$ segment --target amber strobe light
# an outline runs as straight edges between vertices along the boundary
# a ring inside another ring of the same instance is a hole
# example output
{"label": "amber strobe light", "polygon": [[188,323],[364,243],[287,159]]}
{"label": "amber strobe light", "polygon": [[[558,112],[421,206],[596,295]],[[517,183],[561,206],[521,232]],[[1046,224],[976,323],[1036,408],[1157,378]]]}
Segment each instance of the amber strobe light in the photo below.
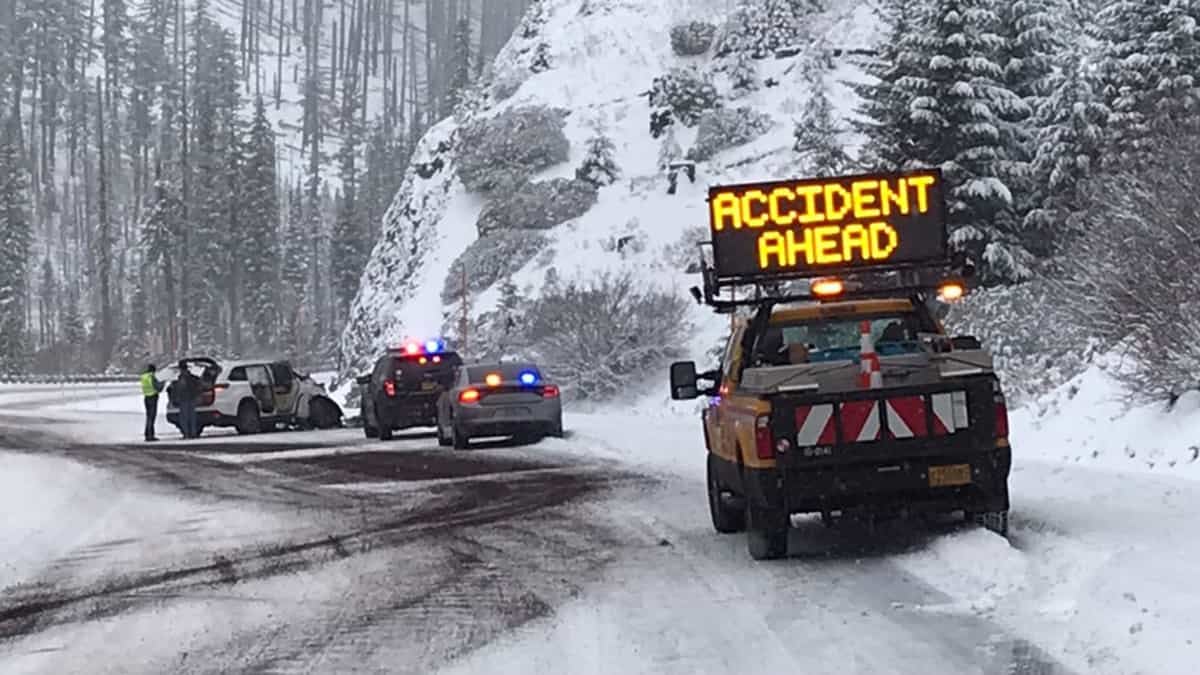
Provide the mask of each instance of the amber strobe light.
{"label": "amber strobe light", "polygon": [[944,302],[953,302],[962,298],[965,293],[965,286],[961,281],[955,280],[946,280],[941,283],[938,288],[938,299]]}
{"label": "amber strobe light", "polygon": [[489,386],[494,387],[499,386],[502,382],[502,376],[498,373],[488,373],[485,377],[485,383]]}
{"label": "amber strobe light", "polygon": [[810,287],[811,295],[819,297],[831,297],[840,295],[844,292],[845,288],[844,284],[841,279],[835,278],[824,278],[811,281]]}
{"label": "amber strobe light", "polygon": [[467,389],[460,392],[459,397],[460,402],[469,403],[477,402],[480,397],[480,393],[478,390],[471,388],[472,389]]}

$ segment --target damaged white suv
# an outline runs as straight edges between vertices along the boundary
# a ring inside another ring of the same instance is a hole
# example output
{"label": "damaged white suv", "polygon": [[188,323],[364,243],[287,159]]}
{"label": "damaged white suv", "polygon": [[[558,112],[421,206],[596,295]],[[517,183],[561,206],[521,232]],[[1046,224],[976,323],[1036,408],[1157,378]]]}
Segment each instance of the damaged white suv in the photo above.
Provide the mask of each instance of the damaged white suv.
{"label": "damaged white suv", "polygon": [[[324,387],[307,376],[298,374],[287,361],[237,361],[221,364],[208,357],[183,359],[190,371],[201,380],[201,393],[197,406],[199,432],[210,426],[235,428],[241,435],[282,428],[326,429],[341,426],[343,411],[329,396]],[[160,371],[157,377],[168,385],[178,377],[178,363]],[[167,421],[179,428],[179,408],[172,402],[168,402]]]}

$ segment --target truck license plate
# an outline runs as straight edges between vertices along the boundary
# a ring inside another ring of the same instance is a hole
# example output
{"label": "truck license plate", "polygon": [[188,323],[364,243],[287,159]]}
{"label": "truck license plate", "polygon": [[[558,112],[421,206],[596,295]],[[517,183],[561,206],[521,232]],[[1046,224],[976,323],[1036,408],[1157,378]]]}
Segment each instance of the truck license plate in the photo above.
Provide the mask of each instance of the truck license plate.
{"label": "truck license plate", "polygon": [[434,382],[426,381],[422,383],[422,390],[431,390],[435,388],[437,384]]}
{"label": "truck license plate", "polygon": [[958,464],[954,465],[930,466],[928,477],[930,487],[938,487],[962,485],[971,483],[971,468],[970,464]]}

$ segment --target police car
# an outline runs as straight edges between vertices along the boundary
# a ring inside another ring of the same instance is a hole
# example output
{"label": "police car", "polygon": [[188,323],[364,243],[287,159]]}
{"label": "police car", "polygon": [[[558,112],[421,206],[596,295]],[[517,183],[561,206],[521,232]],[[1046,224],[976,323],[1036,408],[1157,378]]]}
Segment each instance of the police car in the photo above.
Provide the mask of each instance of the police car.
{"label": "police car", "polygon": [[[194,357],[182,361],[201,381],[201,394],[197,406],[199,431],[209,426],[234,428],[241,434],[251,434],[282,427],[293,427],[326,429],[341,426],[343,411],[329,396],[324,387],[310,378],[295,371],[288,361],[236,361],[221,363],[209,357]],[[160,371],[157,377],[168,385],[178,377],[178,363]],[[179,409],[174,401],[168,401],[167,421],[179,427]]]}

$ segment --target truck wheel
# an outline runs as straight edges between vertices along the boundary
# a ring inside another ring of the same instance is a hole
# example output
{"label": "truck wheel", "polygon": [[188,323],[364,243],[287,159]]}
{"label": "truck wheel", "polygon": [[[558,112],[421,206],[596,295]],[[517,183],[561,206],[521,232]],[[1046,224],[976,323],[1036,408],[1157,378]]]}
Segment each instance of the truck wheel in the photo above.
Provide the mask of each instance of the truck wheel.
{"label": "truck wheel", "polygon": [[257,406],[253,402],[245,401],[239,405],[237,416],[236,429],[238,433],[243,435],[256,434],[261,431],[261,417]]}
{"label": "truck wheel", "polygon": [[717,476],[716,465],[717,459],[709,453],[707,467],[707,488],[711,519],[715,530],[719,533],[733,533],[743,531],[745,527],[745,512],[739,509],[732,509],[721,501],[721,488]]}
{"label": "truck wheel", "polygon": [[364,423],[364,434],[366,438],[370,439],[374,439],[379,437],[379,431],[375,428],[368,425]]}
{"label": "truck wheel", "polygon": [[748,504],[746,508],[746,530],[748,551],[751,557],[756,560],[768,560],[782,557],[787,554],[788,526],[786,517],[771,510],[754,507]]}
{"label": "truck wheel", "polygon": [[1007,537],[1008,529],[1008,511],[992,511],[990,512],[968,513],[968,519],[978,525],[998,534],[1003,537]]}
{"label": "truck wheel", "polygon": [[387,423],[379,427],[378,433],[379,439],[383,441],[388,441],[392,440],[393,434],[393,430],[390,425],[390,423]]}

